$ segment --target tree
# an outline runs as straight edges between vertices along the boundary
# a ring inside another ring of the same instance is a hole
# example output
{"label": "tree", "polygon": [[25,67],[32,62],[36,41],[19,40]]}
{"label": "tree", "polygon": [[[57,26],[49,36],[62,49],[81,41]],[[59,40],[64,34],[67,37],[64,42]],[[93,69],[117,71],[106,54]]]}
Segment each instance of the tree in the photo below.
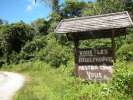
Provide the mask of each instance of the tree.
{"label": "tree", "polygon": [[48,34],[47,39],[47,45],[45,45],[45,47],[41,49],[40,50],[37,54],[40,60],[42,60],[50,64],[51,66],[58,67],[62,64],[67,65],[67,63],[71,57],[71,54],[70,49],[65,46],[59,44],[57,40],[56,39],[53,34],[49,33],[51,34]]}
{"label": "tree", "polygon": [[102,13],[116,12],[121,11],[125,11],[123,10],[128,11],[132,18],[133,18],[133,0],[97,0],[97,2],[101,8]]}
{"label": "tree", "polygon": [[87,3],[82,1],[76,0],[65,0],[65,2],[62,8],[63,8],[62,11],[62,16],[66,18],[73,17],[82,16],[81,12],[85,9],[86,9],[87,5]]}
{"label": "tree", "polygon": [[25,60],[30,60],[35,59],[35,56],[37,58],[39,56],[35,54],[43,48],[46,47],[47,43],[47,41],[46,36],[36,35],[33,39],[32,41],[29,41],[23,46],[19,55],[20,59]]}
{"label": "tree", "polygon": [[[51,8],[52,6],[52,11],[55,12],[57,12],[58,14],[59,10],[59,0],[41,0],[42,1],[46,4],[48,4]],[[34,0],[36,2],[40,0],[35,0]]]}
{"label": "tree", "polygon": [[46,19],[40,18],[32,22],[32,24],[31,24],[36,31],[38,33],[44,35],[48,34],[48,30],[49,26],[48,21],[44,20]]}
{"label": "tree", "polygon": [[31,40],[33,36],[35,33],[34,29],[32,28],[31,27],[31,26],[24,23],[16,23],[14,24],[2,25],[0,29],[0,48],[1,56],[6,56],[6,57],[10,55],[13,51],[19,53],[21,49],[25,44],[27,41]]}
{"label": "tree", "polygon": [[97,0],[98,6],[100,7],[102,15],[104,13],[110,13],[122,11],[124,10],[124,5],[123,0]]}
{"label": "tree", "polygon": [[6,20],[0,19],[0,25],[4,24],[8,24],[8,22]]}
{"label": "tree", "polygon": [[98,4],[99,3],[94,2],[96,3],[90,2],[89,2],[86,7],[86,8],[82,10],[82,16],[88,16],[101,14],[101,10]]}
{"label": "tree", "polygon": [[3,20],[1,18],[0,21],[0,25],[3,24]]}
{"label": "tree", "polygon": [[132,19],[133,19],[133,0],[124,0],[125,8],[126,11],[128,11]]}

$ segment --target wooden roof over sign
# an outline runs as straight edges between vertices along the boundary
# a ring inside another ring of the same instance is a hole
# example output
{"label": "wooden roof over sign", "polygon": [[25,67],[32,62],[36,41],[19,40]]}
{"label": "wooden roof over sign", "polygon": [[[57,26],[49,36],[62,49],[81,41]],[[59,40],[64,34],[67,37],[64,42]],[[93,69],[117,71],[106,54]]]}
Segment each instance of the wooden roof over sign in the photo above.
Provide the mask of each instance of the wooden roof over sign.
{"label": "wooden roof over sign", "polygon": [[76,32],[80,38],[80,39],[91,38],[95,38],[110,37],[113,29],[115,29],[117,34],[115,35],[117,36],[125,34],[125,29],[128,27],[133,27],[133,23],[127,11],[123,11],[125,12],[120,12],[107,14],[92,16],[81,17],[66,19],[62,20],[58,25],[55,31],[55,33],[72,33],[74,36]]}

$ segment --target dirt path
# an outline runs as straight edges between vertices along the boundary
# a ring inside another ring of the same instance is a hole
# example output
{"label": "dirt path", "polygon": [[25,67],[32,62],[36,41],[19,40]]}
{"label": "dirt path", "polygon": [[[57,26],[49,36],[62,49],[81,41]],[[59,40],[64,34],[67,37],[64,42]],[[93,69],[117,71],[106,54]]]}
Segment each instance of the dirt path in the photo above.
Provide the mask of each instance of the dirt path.
{"label": "dirt path", "polygon": [[15,95],[16,91],[20,89],[23,85],[25,80],[25,77],[19,74],[11,72],[0,72],[0,100],[12,100],[12,97]]}

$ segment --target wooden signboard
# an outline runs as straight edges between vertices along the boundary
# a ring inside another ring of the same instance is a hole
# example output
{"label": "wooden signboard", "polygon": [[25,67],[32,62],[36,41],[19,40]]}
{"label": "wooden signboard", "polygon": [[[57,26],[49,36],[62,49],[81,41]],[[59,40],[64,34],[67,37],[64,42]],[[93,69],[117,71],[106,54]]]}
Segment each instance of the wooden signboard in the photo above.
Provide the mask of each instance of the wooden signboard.
{"label": "wooden signboard", "polygon": [[79,54],[78,59],[78,65],[101,65],[105,64],[108,65],[112,65],[112,49],[110,48],[99,48],[95,49],[79,49],[78,54],[79,52],[78,56]]}
{"label": "wooden signboard", "polygon": [[[124,11],[124,12],[113,13],[100,15],[83,17],[74,18],[66,19],[62,20],[58,25],[55,31],[57,33],[65,33],[68,39],[73,41],[75,46],[74,50],[75,56],[75,75],[78,76],[83,79],[90,80],[95,80],[93,79],[100,80],[106,80],[112,76],[112,72],[113,60],[115,63],[115,37],[123,35],[126,35],[127,33],[126,29],[129,27],[133,27],[133,23],[128,13],[129,12]],[[79,41],[81,40],[94,39],[99,39],[101,38],[111,38],[112,43],[112,47],[110,48],[106,48],[86,49],[79,49],[79,45],[80,45]]]}
{"label": "wooden signboard", "polygon": [[84,65],[82,66],[78,66],[78,70],[79,76],[81,79],[90,80],[103,81],[110,80],[112,77],[112,66],[100,65],[96,66],[92,65]]}
{"label": "wooden signboard", "polygon": [[90,80],[104,81],[110,79],[112,76],[112,68],[113,64],[112,49],[110,48],[99,48],[95,49],[78,49],[78,74],[81,79]]}

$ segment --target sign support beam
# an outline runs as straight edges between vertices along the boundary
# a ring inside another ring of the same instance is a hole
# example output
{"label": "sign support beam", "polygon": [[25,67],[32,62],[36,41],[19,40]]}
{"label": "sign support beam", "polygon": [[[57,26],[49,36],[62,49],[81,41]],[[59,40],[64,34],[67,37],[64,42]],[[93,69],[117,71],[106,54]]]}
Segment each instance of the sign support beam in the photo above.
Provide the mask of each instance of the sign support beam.
{"label": "sign support beam", "polygon": [[78,55],[79,57],[78,53],[79,41],[80,40],[76,39],[74,41],[74,47],[75,45],[74,50],[75,58],[74,56],[75,64],[75,75],[78,76],[79,75],[78,70]]}
{"label": "sign support beam", "polygon": [[115,44],[115,30],[112,30],[112,45],[113,57],[113,61],[115,62],[116,61],[115,54],[116,45]]}

